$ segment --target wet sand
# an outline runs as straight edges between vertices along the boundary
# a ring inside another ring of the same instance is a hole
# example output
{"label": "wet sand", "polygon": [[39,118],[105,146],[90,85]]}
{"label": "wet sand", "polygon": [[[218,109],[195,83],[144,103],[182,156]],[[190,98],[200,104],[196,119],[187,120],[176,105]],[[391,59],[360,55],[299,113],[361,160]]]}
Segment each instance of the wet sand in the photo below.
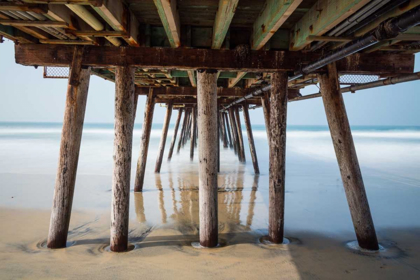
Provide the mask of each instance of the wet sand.
{"label": "wet sand", "polygon": [[[348,248],[347,243],[356,240],[337,164],[316,155],[309,156],[297,151],[298,146],[289,145],[287,163],[285,235],[292,242],[288,245],[270,246],[261,244],[258,240],[268,232],[268,163],[266,139],[257,139],[257,147],[262,174],[254,177],[248,152],[246,165],[238,163],[233,151],[226,149],[222,151],[219,179],[219,233],[220,249],[194,249],[190,243],[198,241],[198,175],[197,160],[190,162],[185,148],[169,162],[164,161],[161,174],[153,174],[157,142],[155,138],[151,143],[144,192],[130,194],[130,226],[129,241],[135,249],[126,253],[112,253],[108,251],[111,197],[111,151],[98,149],[87,139],[82,149],[69,235],[69,248],[50,250],[45,247],[49,224],[54,181],[55,164],[52,160],[57,147],[53,145],[51,153],[25,156],[10,159],[9,165],[3,162],[3,170],[11,170],[0,174],[0,279],[113,279],[117,278],[172,279],[420,279],[420,185],[415,165],[394,165],[410,176],[384,168],[373,168],[362,163],[369,162],[361,153],[362,170],[379,241],[386,250],[375,253],[366,253]],[[330,158],[334,156],[332,146],[328,146],[330,150],[321,154]],[[112,133],[107,141],[112,147]],[[29,172],[41,168],[46,172]],[[137,142],[132,155],[137,155]],[[9,149],[0,152],[5,155]]]}

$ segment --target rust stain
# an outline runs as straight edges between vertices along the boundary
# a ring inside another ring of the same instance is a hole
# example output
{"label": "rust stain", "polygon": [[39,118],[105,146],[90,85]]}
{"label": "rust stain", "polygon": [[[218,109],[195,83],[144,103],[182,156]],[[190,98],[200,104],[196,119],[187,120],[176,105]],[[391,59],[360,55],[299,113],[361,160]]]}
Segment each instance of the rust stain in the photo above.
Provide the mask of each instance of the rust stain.
{"label": "rust stain", "polygon": [[263,24],[262,23],[261,27],[263,34],[265,31],[265,25]]}

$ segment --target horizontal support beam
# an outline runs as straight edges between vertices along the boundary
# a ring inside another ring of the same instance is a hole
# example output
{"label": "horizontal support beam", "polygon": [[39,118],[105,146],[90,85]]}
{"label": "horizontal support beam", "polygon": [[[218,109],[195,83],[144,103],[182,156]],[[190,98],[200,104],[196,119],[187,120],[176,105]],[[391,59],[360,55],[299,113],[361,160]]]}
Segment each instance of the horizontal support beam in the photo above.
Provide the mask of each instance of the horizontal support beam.
{"label": "horizontal support beam", "polygon": [[101,37],[123,37],[127,36],[127,33],[126,32],[116,31],[105,31],[107,30],[101,31],[82,31],[72,30],[66,29],[66,33],[68,33],[72,34],[76,36],[82,36]]}
{"label": "horizontal support beam", "polygon": [[[161,87],[159,88],[153,88],[153,94],[159,98],[168,98],[177,97],[175,98],[184,97],[197,97],[197,87]],[[238,97],[242,97],[250,93],[255,90],[252,88],[248,88],[244,89],[240,88],[229,88],[217,87],[217,97],[229,97],[233,98]],[[143,87],[137,87],[135,92],[139,95],[147,95],[149,92],[149,88]],[[295,89],[288,89],[289,98],[300,96],[299,90]]]}
{"label": "horizontal support beam", "polygon": [[48,10],[46,6],[44,6],[36,4],[15,4],[8,2],[1,2],[0,5],[0,11],[29,11],[41,14],[46,13],[47,13]]}
{"label": "horizontal support beam", "polygon": [[98,6],[102,4],[103,0],[21,0],[25,3],[42,4],[68,4],[87,5]]}
{"label": "horizontal support beam", "polygon": [[[190,97],[182,98],[178,97],[174,98],[167,97],[163,98],[155,98],[155,103],[166,103],[164,104],[170,103],[174,105],[197,104],[197,99],[192,97]],[[218,98],[218,102],[216,102],[220,105],[226,105],[230,104],[233,100],[226,98]],[[257,98],[253,99],[249,99],[248,98],[247,103],[253,105],[261,105],[261,98]]]}
{"label": "horizontal support beam", "polygon": [[[102,46],[85,46],[83,65],[94,67],[111,67],[127,65],[148,69],[183,70],[208,69],[214,69],[222,71],[273,72],[288,71],[295,71],[303,65],[316,61],[320,58],[320,54],[312,53],[277,51],[251,51],[243,58],[234,50],[220,50],[177,48],[139,48]],[[390,75],[412,73],[414,69],[414,55],[410,54],[355,54],[336,62],[339,73]],[[15,59],[18,64],[33,66],[67,66],[71,63],[74,47],[62,45],[34,45],[15,45]]]}
{"label": "horizontal support beam", "polygon": [[68,27],[68,24],[64,22],[54,21],[41,21],[21,20],[0,20],[0,24],[4,25],[17,26],[22,26],[29,27],[27,26],[38,27]]}
{"label": "horizontal support beam", "polygon": [[40,43],[45,44],[64,45],[93,45],[96,43],[92,41],[74,40],[62,40],[56,39],[42,40],[43,39],[39,40]]}

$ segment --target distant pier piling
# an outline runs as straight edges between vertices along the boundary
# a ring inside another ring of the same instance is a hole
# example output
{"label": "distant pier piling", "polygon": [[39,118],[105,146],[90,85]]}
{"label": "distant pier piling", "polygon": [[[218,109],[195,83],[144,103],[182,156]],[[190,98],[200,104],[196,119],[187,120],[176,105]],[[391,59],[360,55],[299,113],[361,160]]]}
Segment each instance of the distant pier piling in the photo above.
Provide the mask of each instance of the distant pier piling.
{"label": "distant pier piling", "polygon": [[172,157],[174,148],[176,142],[177,136],[178,131],[180,122],[182,117],[183,110],[181,107],[178,111],[178,114],[174,129],[173,137],[172,138],[168,155],[168,159],[169,161]]}
{"label": "distant pier piling", "polygon": [[257,155],[254,141],[251,123],[249,114],[248,105],[249,104],[245,104],[242,106],[243,110],[243,114],[246,128],[247,132],[248,139],[250,151],[251,156],[253,164],[255,174],[259,174],[260,173],[259,168]]}
{"label": "distant pier piling", "polygon": [[172,113],[172,107],[173,107],[172,103],[168,103],[170,104],[167,104],[167,109],[162,130],[162,134],[159,147],[158,156],[155,167],[155,173],[160,173],[163,157],[166,144],[167,135],[170,121]]}
{"label": "distant pier piling", "polygon": [[153,89],[151,89],[147,97],[145,107],[144,117],[142,129],[142,134],[140,142],[140,152],[139,157],[137,163],[137,167],[135,180],[134,191],[137,192],[142,191],[143,187],[147,160],[148,150],[152,125],[155,102],[153,93]]}

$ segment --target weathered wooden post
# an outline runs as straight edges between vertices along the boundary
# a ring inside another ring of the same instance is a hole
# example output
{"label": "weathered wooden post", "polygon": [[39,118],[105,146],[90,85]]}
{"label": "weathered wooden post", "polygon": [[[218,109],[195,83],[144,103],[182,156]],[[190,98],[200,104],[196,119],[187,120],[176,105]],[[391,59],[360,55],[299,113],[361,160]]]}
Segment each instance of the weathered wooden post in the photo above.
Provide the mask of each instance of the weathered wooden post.
{"label": "weathered wooden post", "polygon": [[235,106],[234,110],[236,123],[237,128],[239,153],[240,153],[241,157],[241,162],[245,162],[246,160],[245,155],[244,144],[243,140],[242,129],[239,112],[239,108]]}
{"label": "weathered wooden post", "polygon": [[252,160],[255,174],[259,174],[260,173],[256,151],[254,141],[250,119],[248,107],[248,104],[244,104],[242,107],[243,109],[243,113],[246,127],[249,145]]}
{"label": "weathered wooden post", "polygon": [[152,125],[155,101],[152,88],[150,88],[150,91],[147,97],[145,106],[144,119],[142,127],[142,134],[140,142],[140,152],[139,157],[137,162],[137,166],[135,182],[134,189],[135,192],[140,192],[143,188],[144,178],[147,160],[149,142]]}
{"label": "weathered wooden post", "polygon": [[240,155],[238,147],[238,140],[237,129],[236,125],[235,116],[233,111],[233,107],[232,107],[228,109],[232,132],[233,144],[235,154],[237,154],[239,159],[240,159]]}
{"label": "weathered wooden post", "polygon": [[376,234],[364,185],[352,136],[343,98],[340,89],[337,71],[335,63],[328,65],[328,71],[318,76],[321,88],[322,97],[334,147],[346,195],[358,242],[360,247],[369,250],[378,250],[379,248]]}
{"label": "weathered wooden post", "polygon": [[264,120],[265,120],[265,124],[267,135],[268,142],[270,142],[270,138],[269,140],[270,134],[270,109],[269,94],[265,92],[261,98],[261,102],[263,110]]}
{"label": "weathered wooden post", "polygon": [[81,64],[82,63],[83,49],[76,47],[70,72],[69,82],[67,88],[67,92],[64,117],[61,138],[59,159],[55,184],[49,231],[47,243],[47,247],[53,249],[66,247],[67,238],[71,214],[72,204],[74,193],[77,169],[86,106],[90,77],[90,68],[86,69],[82,69]]}
{"label": "weathered wooden post", "polygon": [[114,128],[115,132],[114,147],[114,156],[112,188],[111,228],[111,235],[110,250],[116,252],[122,252],[127,250],[128,246],[129,210],[130,180],[132,154],[133,122],[134,115],[135,87],[134,83],[135,75],[135,68],[123,66],[116,68],[115,77],[116,94],[115,101],[115,123]]}
{"label": "weathered wooden post", "polygon": [[162,135],[159,148],[158,156],[155,167],[155,173],[160,173],[162,163],[167,136],[169,125],[172,113],[172,107],[173,107],[172,103],[168,103],[170,104],[167,104],[167,109],[166,113],[162,130]]}
{"label": "weathered wooden post", "polygon": [[224,148],[227,148],[228,146],[228,141],[226,131],[226,129],[224,121],[223,114],[221,111],[218,116],[219,116],[219,120],[222,131],[223,145]]}
{"label": "weathered wooden post", "polygon": [[194,107],[192,110],[192,125],[190,139],[190,160],[193,160],[194,158],[195,139],[196,135],[196,116],[195,118],[196,112]]}
{"label": "weathered wooden post", "polygon": [[[178,112],[178,114],[174,130],[174,133],[171,141],[170,148],[168,156],[168,160],[170,160],[172,158],[174,147],[176,142],[177,134],[179,127],[180,121],[182,116],[183,110],[181,107]],[[182,135],[182,132],[181,133]]]}
{"label": "weathered wooden post", "polygon": [[199,204],[200,224],[199,228],[200,236],[200,245],[206,247],[216,247],[218,244],[218,212],[217,207],[218,203],[217,196],[217,156],[216,152],[218,139],[217,130],[217,71],[213,70],[198,70],[197,96],[199,143]]}
{"label": "weathered wooden post", "polygon": [[178,141],[177,153],[179,153],[182,145],[184,136],[186,129],[188,117],[188,111],[189,110],[185,109],[184,119],[183,121],[183,125],[181,130],[179,142]]}
{"label": "weathered wooden post", "polygon": [[232,138],[231,136],[231,132],[228,119],[227,114],[228,113],[223,113],[223,118],[226,123],[226,126],[229,140],[229,144],[230,148],[233,148]]}
{"label": "weathered wooden post", "polygon": [[285,182],[285,168],[286,146],[287,93],[288,77],[286,73],[272,73],[271,80],[270,115],[269,170],[269,240],[274,243],[278,244],[283,242],[284,232]]}

